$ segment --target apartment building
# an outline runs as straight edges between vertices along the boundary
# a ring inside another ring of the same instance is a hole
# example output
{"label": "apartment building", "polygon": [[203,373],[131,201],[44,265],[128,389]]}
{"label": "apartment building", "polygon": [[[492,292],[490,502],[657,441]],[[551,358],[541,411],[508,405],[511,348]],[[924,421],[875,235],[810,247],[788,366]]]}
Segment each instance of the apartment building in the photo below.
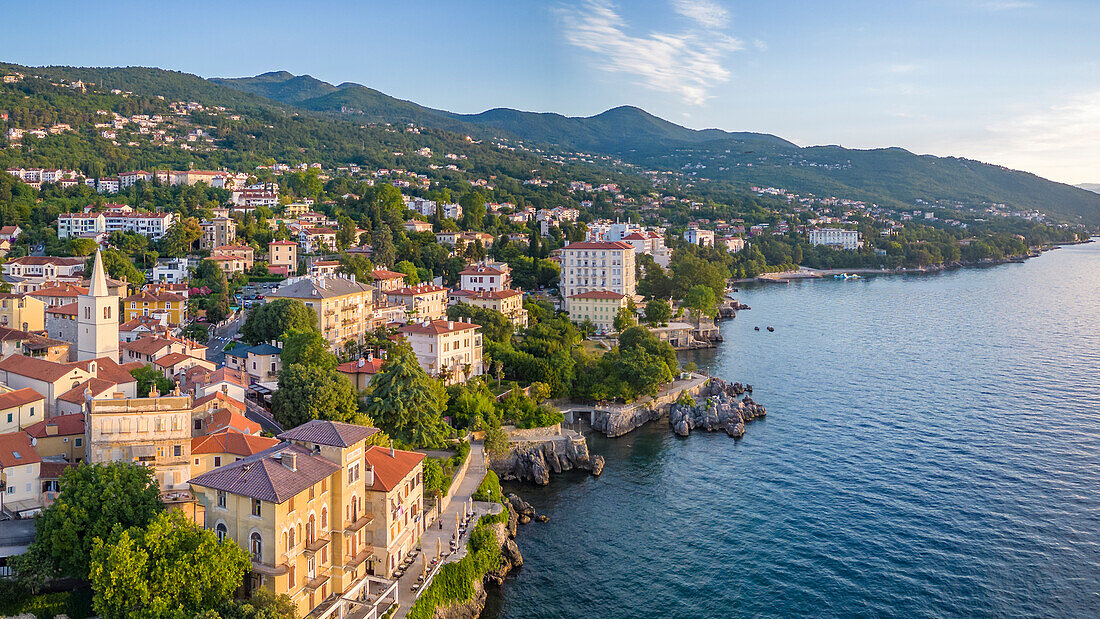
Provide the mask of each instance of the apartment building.
{"label": "apartment building", "polygon": [[374,487],[373,473],[365,456],[370,438],[379,431],[375,428],[316,420],[278,435],[281,442],[260,452],[203,473],[190,480],[200,504],[205,507],[205,528],[214,531],[220,539],[233,539],[252,556],[252,571],[245,588],[264,588],[290,597],[300,616],[306,616],[333,593],[344,593],[369,573],[381,573],[384,564],[375,555],[373,543],[383,532],[375,530],[383,515],[370,511],[374,503],[366,496]]}
{"label": "apartment building", "polygon": [[386,299],[388,303],[403,305],[406,309],[406,314],[412,320],[439,320],[445,316],[447,305],[447,288],[424,283],[415,286],[399,288],[386,293]]}
{"label": "apartment building", "polygon": [[28,280],[38,283],[40,287],[47,282],[55,283],[60,281],[74,283],[79,283],[83,280],[85,267],[85,259],[76,257],[32,256],[26,256],[10,260],[3,264],[3,275],[11,281],[19,281]]}
{"label": "apartment building", "polygon": [[374,303],[374,288],[350,278],[336,277],[301,278],[280,287],[268,296],[269,300],[284,298],[298,299],[317,313],[321,335],[335,348],[341,348],[349,340],[362,341],[365,334],[372,330],[371,322]]}
{"label": "apartment building", "polygon": [[426,454],[375,446],[367,449],[364,458],[370,474],[367,496],[370,510],[377,522],[372,526],[374,556],[380,559],[381,569],[375,572],[384,577],[390,577],[408,553],[414,550],[425,529],[423,483],[423,461]]}
{"label": "apartment building", "polygon": [[684,240],[688,243],[701,246],[713,246],[715,239],[714,231],[701,229],[694,227],[690,227],[682,233]]}
{"label": "apartment building", "polygon": [[597,329],[604,332],[613,330],[613,323],[620,309],[628,306],[628,297],[616,292],[604,290],[594,290],[573,295],[568,298],[569,304],[569,316],[571,321],[578,323],[588,320],[595,324]]}
{"label": "apartment building", "polygon": [[561,294],[565,301],[565,309],[571,312],[570,300],[574,295],[594,290],[603,290],[617,293],[632,298],[636,291],[635,254],[633,246],[629,243],[622,241],[586,241],[573,243],[562,248],[560,256],[562,269],[559,286]]}
{"label": "apartment building", "polygon": [[45,313],[46,305],[42,300],[26,294],[0,293],[0,326],[25,331],[39,331],[45,329]]}
{"label": "apartment building", "polygon": [[269,267],[285,267],[288,275],[296,272],[298,268],[298,247],[297,243],[287,240],[282,241],[272,241],[269,245],[269,257],[268,261]]}
{"label": "apartment building", "polygon": [[129,321],[145,316],[164,317],[170,326],[176,326],[181,325],[185,317],[186,298],[170,292],[162,291],[155,292],[141,291],[123,299],[124,320]]}
{"label": "apartment building", "polygon": [[109,210],[105,212],[62,213],[58,217],[58,239],[86,237],[102,233],[123,232],[132,232],[156,239],[162,238],[174,221],[173,213],[156,213],[126,212],[119,210]]}
{"label": "apartment building", "polygon": [[208,251],[220,246],[233,245],[237,234],[237,228],[236,221],[228,217],[218,217],[201,223],[202,232],[202,236],[200,240],[200,248]]}
{"label": "apartment building", "polygon": [[430,375],[439,377],[448,383],[484,374],[483,359],[483,343],[479,325],[461,322],[441,320],[408,323],[397,330],[398,334],[406,339],[412,348],[421,367]]}
{"label": "apartment building", "polygon": [[827,228],[823,229],[809,230],[809,240],[812,245],[825,245],[839,249],[850,250],[855,250],[860,248],[862,244],[859,231],[834,228]]}
{"label": "apartment building", "polygon": [[523,306],[523,293],[517,290],[481,291],[456,290],[449,293],[449,297],[452,303],[463,303],[504,313],[518,329],[527,327],[529,320],[527,311]]}
{"label": "apartment building", "polygon": [[270,342],[252,346],[239,345],[225,353],[225,361],[226,367],[237,370],[248,376],[251,382],[265,382],[276,381],[282,368],[281,355],[282,349]]}
{"label": "apartment building", "polygon": [[3,393],[0,393],[0,433],[7,433],[17,431],[37,423],[45,419],[45,405],[43,396],[33,389],[29,388],[11,389],[3,387]]}
{"label": "apartment building", "polygon": [[188,395],[153,396],[144,398],[115,398],[90,401],[87,406],[85,421],[85,449],[87,461],[91,463],[132,462],[142,466],[151,467],[160,486],[162,497],[189,490],[192,398]]}
{"label": "apartment building", "polygon": [[459,289],[467,291],[500,291],[507,290],[511,285],[511,274],[509,266],[505,263],[487,263],[483,264],[473,264],[468,266],[460,272]]}

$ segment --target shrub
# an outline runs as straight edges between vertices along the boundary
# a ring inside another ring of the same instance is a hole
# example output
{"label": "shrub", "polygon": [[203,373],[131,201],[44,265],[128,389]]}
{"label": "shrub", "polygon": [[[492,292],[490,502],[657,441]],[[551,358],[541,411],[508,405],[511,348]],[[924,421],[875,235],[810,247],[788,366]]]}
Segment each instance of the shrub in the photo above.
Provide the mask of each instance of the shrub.
{"label": "shrub", "polygon": [[493,524],[501,521],[501,515],[506,515],[506,510],[499,515],[481,517],[471,533],[467,555],[457,562],[445,564],[440,568],[429,587],[424,591],[411,608],[408,615],[409,619],[429,619],[434,616],[436,608],[456,603],[462,603],[472,600],[475,594],[475,583],[481,581],[487,573],[500,567],[502,559],[501,544],[493,529]]}

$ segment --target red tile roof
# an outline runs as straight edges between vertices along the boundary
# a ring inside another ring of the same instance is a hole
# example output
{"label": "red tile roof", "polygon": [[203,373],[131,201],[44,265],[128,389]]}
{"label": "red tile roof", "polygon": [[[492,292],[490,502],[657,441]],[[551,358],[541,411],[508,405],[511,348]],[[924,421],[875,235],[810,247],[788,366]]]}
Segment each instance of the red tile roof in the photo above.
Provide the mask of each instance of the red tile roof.
{"label": "red tile roof", "polygon": [[12,355],[0,361],[0,370],[52,383],[67,375],[74,370],[74,365],[56,363],[42,359],[17,355]]}
{"label": "red tile roof", "polygon": [[440,335],[470,329],[480,329],[480,325],[454,321],[436,320],[423,323],[418,322],[414,323],[409,323],[398,329],[398,333],[415,333]]}
{"label": "red tile roof", "polygon": [[392,490],[422,462],[425,457],[423,453],[391,449],[379,446],[373,446],[364,453],[364,458],[373,470],[374,477],[373,490],[388,491]]}
{"label": "red tile roof", "polygon": [[[43,438],[51,436],[67,436],[84,434],[85,430],[85,418],[84,413],[74,413],[71,414],[55,416],[31,425],[23,429],[26,434],[34,438]],[[51,433],[46,430],[48,426],[56,427],[56,431]]]}
{"label": "red tile roof", "polygon": [[562,248],[563,250],[580,249],[609,250],[615,249],[616,250],[633,249],[633,246],[628,243],[621,241],[606,242],[602,241],[585,241],[571,243]]}
{"label": "red tile roof", "polygon": [[33,389],[29,388],[23,388],[11,392],[0,394],[0,411],[32,403],[44,399],[43,396]]}
{"label": "red tile roof", "polygon": [[50,308],[46,308],[45,312],[51,314],[76,316],[78,309],[78,302],[75,301],[71,303]]}
{"label": "red tile roof", "polygon": [[206,421],[206,432],[210,434],[225,430],[231,430],[251,435],[260,433],[263,429],[259,424],[248,419],[244,415],[227,408],[218,408]]}
{"label": "red tile roof", "polygon": [[[368,359],[360,359],[347,362],[341,364],[336,368],[339,372],[347,374],[377,374],[380,370],[385,361],[379,358]],[[362,365],[358,364],[362,361]]]}
{"label": "red tile roof", "polygon": [[20,466],[41,462],[41,459],[31,442],[31,437],[22,431],[5,434],[0,434],[0,468]]}
{"label": "red tile roof", "polygon": [[57,400],[82,405],[86,402],[85,393],[86,389],[93,398],[113,390],[117,387],[117,383],[110,381],[97,378],[92,378],[81,383],[57,397]]}
{"label": "red tile roof", "polygon": [[253,455],[278,444],[279,440],[274,438],[244,434],[231,430],[227,430],[211,434],[192,438],[191,453],[195,455],[225,453],[241,456],[249,456]]}
{"label": "red tile roof", "polygon": [[386,280],[406,277],[406,274],[382,269],[376,269],[371,272],[371,277],[375,280]]}

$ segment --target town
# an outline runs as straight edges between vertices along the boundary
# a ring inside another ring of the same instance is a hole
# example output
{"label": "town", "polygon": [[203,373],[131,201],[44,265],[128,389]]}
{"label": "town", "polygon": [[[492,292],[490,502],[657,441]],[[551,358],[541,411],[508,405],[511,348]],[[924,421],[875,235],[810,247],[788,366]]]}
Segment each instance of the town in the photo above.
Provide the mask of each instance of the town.
{"label": "town", "polygon": [[[432,585],[486,553],[504,553],[505,539],[486,549],[481,534],[510,517],[495,473],[530,435],[565,437],[563,410],[576,403],[621,406],[667,396],[674,383],[707,380],[675,353],[710,346],[721,339],[717,321],[739,310],[732,286],[764,275],[812,269],[922,269],[1023,257],[1055,243],[1085,239],[1084,230],[1000,205],[970,206],[931,200],[905,208],[754,185],[728,202],[697,196],[690,187],[699,179],[682,171],[642,170],[595,154],[543,152],[514,141],[454,136],[417,125],[362,124],[364,135],[403,141],[385,146],[387,166],[341,160],[263,161],[201,169],[201,162],[235,147],[226,127],[250,121],[240,109],[137,95],[83,81],[55,81],[15,72],[4,77],[4,87],[50,88],[71,97],[94,97],[85,119],[39,125],[4,109],[6,172],[0,174],[0,515],[20,539],[0,549],[0,580],[27,595],[65,591],[63,582],[87,583],[102,616],[127,616],[155,600],[192,611],[215,611],[247,599],[272,606],[274,616],[331,617],[429,616],[444,599]],[[142,169],[64,160],[44,164],[32,150],[80,132],[101,147],[148,149]],[[144,581],[137,559],[172,564],[188,585],[169,591]],[[177,557],[157,543],[158,535],[195,552]]]}

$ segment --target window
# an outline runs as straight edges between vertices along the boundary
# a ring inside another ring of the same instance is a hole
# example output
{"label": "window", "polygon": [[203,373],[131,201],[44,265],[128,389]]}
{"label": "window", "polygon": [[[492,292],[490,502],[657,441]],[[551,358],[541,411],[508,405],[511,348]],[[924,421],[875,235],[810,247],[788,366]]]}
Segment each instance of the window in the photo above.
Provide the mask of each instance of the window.
{"label": "window", "polygon": [[327,508],[323,508],[321,514],[321,518],[320,522],[322,531],[328,528],[327,517]]}
{"label": "window", "polygon": [[82,445],[82,441],[83,441],[82,437],[78,437],[74,439],[74,443],[75,447],[81,447]]}
{"label": "window", "polygon": [[262,515],[262,501],[258,499],[254,499],[252,509],[252,515],[258,517]]}
{"label": "window", "polygon": [[253,561],[262,561],[263,547],[261,534],[257,532],[253,532],[250,536],[250,548]]}
{"label": "window", "polygon": [[219,456],[215,456],[214,459],[214,466],[217,467],[221,466],[221,457]]}
{"label": "window", "polygon": [[288,550],[293,548],[296,544],[297,540],[295,531],[293,527],[288,531]]}
{"label": "window", "polygon": [[225,508],[227,503],[227,495],[225,491],[218,490],[217,493],[217,506],[221,508]]}
{"label": "window", "polygon": [[216,527],[216,535],[219,542],[224,542],[226,538],[227,534],[227,526],[223,523],[218,523]]}
{"label": "window", "polygon": [[176,457],[180,457],[182,454],[182,445],[173,445],[173,456]]}
{"label": "window", "polygon": [[29,410],[29,414],[32,418],[35,414],[35,409],[32,405]]}

